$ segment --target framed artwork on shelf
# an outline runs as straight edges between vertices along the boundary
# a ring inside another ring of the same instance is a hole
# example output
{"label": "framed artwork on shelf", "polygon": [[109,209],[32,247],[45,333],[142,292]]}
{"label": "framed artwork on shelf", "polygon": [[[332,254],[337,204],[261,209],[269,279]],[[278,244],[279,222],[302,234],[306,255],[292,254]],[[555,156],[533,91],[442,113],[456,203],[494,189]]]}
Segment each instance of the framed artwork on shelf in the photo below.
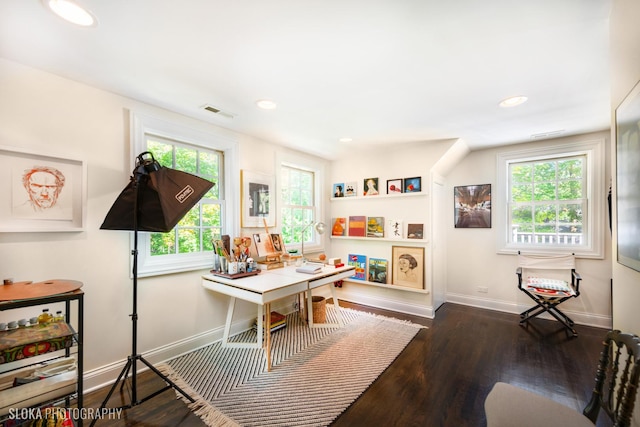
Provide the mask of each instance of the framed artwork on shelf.
{"label": "framed artwork on shelf", "polygon": [[410,239],[423,239],[424,237],[424,224],[411,224],[411,223],[407,225],[407,238]]}
{"label": "framed artwork on shelf", "polygon": [[377,178],[368,178],[364,179],[363,191],[363,195],[366,196],[371,196],[378,195],[379,193],[379,188],[378,186],[379,178],[375,177]]}
{"label": "framed artwork on shelf", "polygon": [[275,227],[275,206],[272,205],[272,195],[275,194],[275,181],[273,176],[241,170],[241,209],[242,213],[241,218],[241,227]]}
{"label": "framed artwork on shelf", "polygon": [[367,216],[349,216],[348,221],[348,236],[355,237],[366,237],[366,222]]}
{"label": "framed artwork on shelf", "polygon": [[380,238],[384,237],[384,217],[367,217],[367,226],[366,237]]}
{"label": "framed artwork on shelf", "polygon": [[476,185],[458,186],[454,187],[454,202],[455,228],[491,228],[491,184],[486,184],[482,185]]}
{"label": "framed artwork on shelf", "polygon": [[640,216],[640,172],[638,166],[640,162],[640,81],[626,97],[615,111],[616,131],[616,146],[617,168],[616,180],[617,194],[617,262],[636,271],[640,271],[640,224],[638,220]]}
{"label": "framed artwork on shelf", "polygon": [[388,262],[386,259],[374,258],[369,258],[368,281],[373,282],[387,284],[387,272]]}
{"label": "framed artwork on shelf", "polygon": [[0,232],[72,232],[83,231],[85,226],[86,186],[87,175],[85,162],[81,160],[45,154],[38,152],[0,146]]}
{"label": "framed artwork on shelf", "polygon": [[332,236],[346,236],[347,225],[347,221],[346,217],[337,217],[332,219]]}
{"label": "framed artwork on shelf", "polygon": [[395,219],[388,219],[387,222],[386,233],[386,237],[390,239],[403,239],[403,221]]}
{"label": "framed artwork on shelf", "polygon": [[403,192],[406,193],[410,193],[421,192],[421,177],[413,177],[409,178],[404,178],[403,183]]}
{"label": "framed artwork on shelf", "polygon": [[424,262],[424,247],[414,247],[392,246],[392,279],[391,283],[395,285],[420,289],[424,289],[424,271],[425,267]]}
{"label": "framed artwork on shelf", "polygon": [[350,197],[357,196],[357,182],[353,181],[349,182],[345,182],[345,197]]}
{"label": "framed artwork on shelf", "polygon": [[349,254],[348,256],[347,265],[355,267],[355,274],[350,278],[364,281],[366,280],[366,269],[367,265],[366,264],[367,258],[365,255],[355,254]]}
{"label": "framed artwork on shelf", "polygon": [[332,197],[337,198],[344,197],[345,195],[345,190],[344,183],[334,183],[333,186],[333,190]]}
{"label": "framed artwork on shelf", "polygon": [[403,180],[401,179],[393,179],[391,180],[387,180],[387,194],[401,194],[403,191]]}

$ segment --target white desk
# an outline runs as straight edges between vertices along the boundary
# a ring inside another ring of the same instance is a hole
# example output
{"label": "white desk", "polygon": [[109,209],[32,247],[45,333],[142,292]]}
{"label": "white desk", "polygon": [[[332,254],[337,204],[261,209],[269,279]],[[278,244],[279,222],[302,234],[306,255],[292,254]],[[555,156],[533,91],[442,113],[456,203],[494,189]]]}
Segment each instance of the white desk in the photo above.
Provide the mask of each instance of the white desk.
{"label": "white desk", "polygon": [[[319,274],[308,274],[296,272],[294,266],[276,269],[263,271],[258,275],[232,279],[211,274],[203,276],[202,285],[209,290],[230,296],[222,343],[223,347],[231,347],[258,348],[263,347],[263,314],[266,321],[266,339],[265,347],[268,371],[271,369],[270,328],[270,305],[273,301],[302,293],[307,293],[307,319],[310,327],[342,327],[344,323],[339,308],[334,286],[330,286],[338,320],[338,324],[313,324],[311,290],[352,276],[355,270],[354,266],[344,266],[336,268],[332,266],[325,266]],[[236,298],[258,304],[257,317],[257,339],[255,343],[232,343],[228,341],[235,306]]]}

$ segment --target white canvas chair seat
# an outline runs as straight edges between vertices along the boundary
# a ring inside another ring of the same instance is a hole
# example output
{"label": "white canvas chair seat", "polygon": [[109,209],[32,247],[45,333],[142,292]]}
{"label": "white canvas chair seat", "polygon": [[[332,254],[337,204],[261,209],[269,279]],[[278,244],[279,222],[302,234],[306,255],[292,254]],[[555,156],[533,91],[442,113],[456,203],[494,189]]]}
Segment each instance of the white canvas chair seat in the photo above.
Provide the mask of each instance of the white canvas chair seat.
{"label": "white canvas chair seat", "polygon": [[518,288],[536,302],[535,306],[521,313],[521,325],[527,325],[529,320],[544,313],[548,313],[559,321],[576,337],[577,333],[573,327],[574,323],[571,319],[558,309],[558,305],[570,298],[579,297],[579,288],[581,277],[576,271],[575,264],[575,255],[542,256],[518,254],[518,266],[516,272],[518,279]]}

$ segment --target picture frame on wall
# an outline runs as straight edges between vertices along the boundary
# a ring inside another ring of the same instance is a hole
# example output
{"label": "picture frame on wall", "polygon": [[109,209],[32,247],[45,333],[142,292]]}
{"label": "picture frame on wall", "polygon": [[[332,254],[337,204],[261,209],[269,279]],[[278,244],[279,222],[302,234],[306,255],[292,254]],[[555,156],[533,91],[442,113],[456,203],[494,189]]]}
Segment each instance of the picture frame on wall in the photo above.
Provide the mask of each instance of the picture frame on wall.
{"label": "picture frame on wall", "polygon": [[335,183],[333,184],[333,188],[332,197],[335,198],[340,198],[345,196],[345,187],[344,183]]}
{"label": "picture frame on wall", "polygon": [[419,289],[424,289],[425,260],[425,247],[420,247],[392,246],[392,279],[391,284],[401,286]]}
{"label": "picture frame on wall", "polygon": [[352,197],[357,196],[357,182],[353,181],[348,181],[350,182],[345,182],[345,197]]}
{"label": "picture frame on wall", "polygon": [[275,197],[273,197],[275,190],[275,181],[274,177],[269,175],[242,170],[241,173],[241,227],[275,227]]}
{"label": "picture frame on wall", "polygon": [[617,171],[616,175],[617,203],[616,229],[617,233],[617,262],[636,271],[640,271],[640,224],[638,220],[640,216],[640,170],[638,166],[640,162],[640,82],[638,82],[617,108],[615,112],[616,142]]}
{"label": "picture frame on wall", "polygon": [[404,178],[403,183],[403,192],[406,193],[413,193],[420,192],[422,191],[421,186],[421,177],[412,177],[408,178]]}
{"label": "picture frame on wall", "polygon": [[56,155],[4,146],[0,146],[0,232],[69,232],[84,231],[86,210],[86,164],[83,160],[64,157]]}
{"label": "picture frame on wall", "polygon": [[455,228],[491,228],[491,184],[485,184],[481,185],[472,185],[458,186],[454,187],[454,214]]}

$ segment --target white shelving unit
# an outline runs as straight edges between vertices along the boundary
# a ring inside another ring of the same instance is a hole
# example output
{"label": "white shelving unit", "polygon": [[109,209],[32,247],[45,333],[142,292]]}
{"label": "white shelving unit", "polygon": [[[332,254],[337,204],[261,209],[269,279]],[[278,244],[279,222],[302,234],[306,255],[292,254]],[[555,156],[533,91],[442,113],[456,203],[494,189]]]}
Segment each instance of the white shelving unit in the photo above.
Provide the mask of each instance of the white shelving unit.
{"label": "white shelving unit", "polygon": [[[410,193],[392,194],[381,194],[373,196],[358,196],[331,198],[331,214],[332,220],[337,217],[348,217],[353,215],[382,216],[386,219],[391,218],[402,220],[404,225],[403,233],[406,233],[406,224],[413,223],[423,223],[425,232],[428,228],[428,208],[427,204],[428,192],[423,191]],[[390,251],[392,246],[427,246],[429,242],[427,235],[422,239],[394,238],[385,237],[331,236],[332,246],[343,256],[350,253],[359,253],[365,255],[369,258],[389,258],[388,268],[391,269]],[[346,282],[399,291],[426,294],[430,294],[430,286],[425,276],[424,288],[420,289],[396,285],[345,278]],[[427,266],[426,255],[423,261]],[[390,256],[382,256],[388,252]],[[389,269],[388,276],[392,276]]]}

